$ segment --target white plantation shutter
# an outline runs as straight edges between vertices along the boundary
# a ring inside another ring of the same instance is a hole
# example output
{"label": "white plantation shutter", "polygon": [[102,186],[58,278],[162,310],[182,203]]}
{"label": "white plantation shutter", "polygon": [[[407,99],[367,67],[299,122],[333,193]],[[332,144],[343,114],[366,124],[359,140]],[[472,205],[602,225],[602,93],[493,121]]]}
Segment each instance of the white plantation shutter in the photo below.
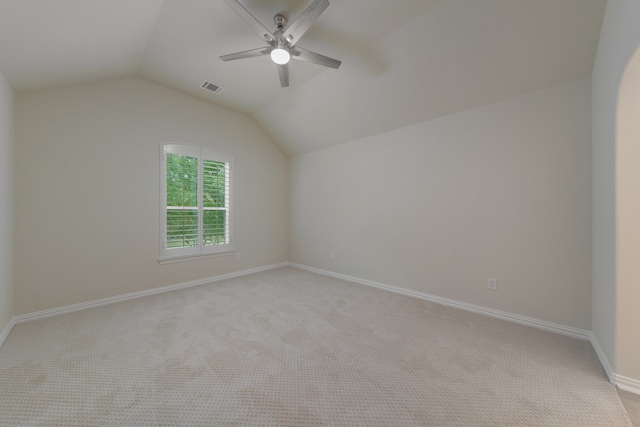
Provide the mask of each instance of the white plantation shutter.
{"label": "white plantation shutter", "polygon": [[229,163],[203,159],[203,242],[205,246],[218,245],[226,244],[230,243],[229,222]]}
{"label": "white plantation shutter", "polygon": [[232,251],[231,220],[231,157],[211,148],[185,144],[168,143],[163,145],[162,162],[162,201],[161,214],[162,234],[161,259]]}
{"label": "white plantation shutter", "polygon": [[230,189],[231,157],[218,151],[202,146],[202,215],[203,253],[210,253],[223,252],[232,250],[231,243],[231,217],[230,213],[231,193]]}

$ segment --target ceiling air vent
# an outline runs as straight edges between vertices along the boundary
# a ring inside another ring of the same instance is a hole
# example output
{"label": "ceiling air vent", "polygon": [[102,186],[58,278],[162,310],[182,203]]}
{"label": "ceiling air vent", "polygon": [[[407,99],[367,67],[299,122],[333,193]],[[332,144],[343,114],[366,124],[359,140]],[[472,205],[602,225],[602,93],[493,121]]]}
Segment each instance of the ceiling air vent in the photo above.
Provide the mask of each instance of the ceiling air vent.
{"label": "ceiling air vent", "polygon": [[224,88],[211,82],[205,80],[202,84],[201,86],[202,88],[213,92],[217,94],[221,93],[224,89]]}

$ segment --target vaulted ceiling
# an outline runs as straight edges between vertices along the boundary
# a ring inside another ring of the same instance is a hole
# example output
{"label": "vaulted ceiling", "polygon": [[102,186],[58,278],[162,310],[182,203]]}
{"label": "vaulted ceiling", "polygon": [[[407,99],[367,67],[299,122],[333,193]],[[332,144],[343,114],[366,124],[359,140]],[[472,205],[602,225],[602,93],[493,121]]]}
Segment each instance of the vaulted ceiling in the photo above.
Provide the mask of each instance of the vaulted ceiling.
{"label": "vaulted ceiling", "polygon": [[[264,46],[264,42],[221,0],[0,0],[0,68],[16,92],[27,91],[134,75],[250,116],[290,156],[354,140],[591,75],[606,1],[597,0],[334,0],[297,45],[342,60],[342,68],[335,70],[296,60],[290,64],[291,87],[281,89],[275,66],[267,56],[223,63],[218,56]],[[240,0],[243,5],[270,29],[276,13],[284,14],[291,22],[307,7],[311,0]],[[218,95],[199,88],[206,79],[226,88]]]}

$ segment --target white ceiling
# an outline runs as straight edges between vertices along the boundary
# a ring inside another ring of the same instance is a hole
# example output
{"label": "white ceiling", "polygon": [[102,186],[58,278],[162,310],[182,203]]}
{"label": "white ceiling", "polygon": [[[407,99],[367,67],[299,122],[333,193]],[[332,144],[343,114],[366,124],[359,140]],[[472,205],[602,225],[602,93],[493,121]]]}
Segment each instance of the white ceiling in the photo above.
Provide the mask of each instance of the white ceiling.
{"label": "white ceiling", "polygon": [[[221,0],[0,0],[0,68],[16,92],[135,75],[211,102],[249,115],[290,155],[324,148],[591,75],[606,0],[334,0],[298,45],[341,60],[342,68],[335,70],[297,61],[290,64],[291,87],[281,89],[274,64],[266,57],[229,62],[221,61],[218,56],[263,46],[264,42]],[[291,22],[311,0],[240,0],[267,28],[271,28],[274,14],[283,13]],[[218,96],[199,88],[205,78],[226,88]]]}

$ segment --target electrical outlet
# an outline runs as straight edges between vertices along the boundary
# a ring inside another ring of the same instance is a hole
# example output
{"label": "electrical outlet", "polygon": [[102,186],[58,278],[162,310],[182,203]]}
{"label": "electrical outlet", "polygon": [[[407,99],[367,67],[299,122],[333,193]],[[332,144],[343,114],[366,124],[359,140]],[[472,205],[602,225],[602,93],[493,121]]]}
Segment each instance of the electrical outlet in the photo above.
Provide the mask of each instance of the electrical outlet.
{"label": "electrical outlet", "polygon": [[334,252],[330,252],[329,254],[329,258],[330,260],[334,260],[335,259],[335,255]]}
{"label": "electrical outlet", "polygon": [[488,289],[492,290],[496,290],[497,288],[497,279],[493,278],[488,278]]}
{"label": "electrical outlet", "polygon": [[237,261],[241,260],[241,254],[240,252],[236,252],[235,257],[235,258]]}

